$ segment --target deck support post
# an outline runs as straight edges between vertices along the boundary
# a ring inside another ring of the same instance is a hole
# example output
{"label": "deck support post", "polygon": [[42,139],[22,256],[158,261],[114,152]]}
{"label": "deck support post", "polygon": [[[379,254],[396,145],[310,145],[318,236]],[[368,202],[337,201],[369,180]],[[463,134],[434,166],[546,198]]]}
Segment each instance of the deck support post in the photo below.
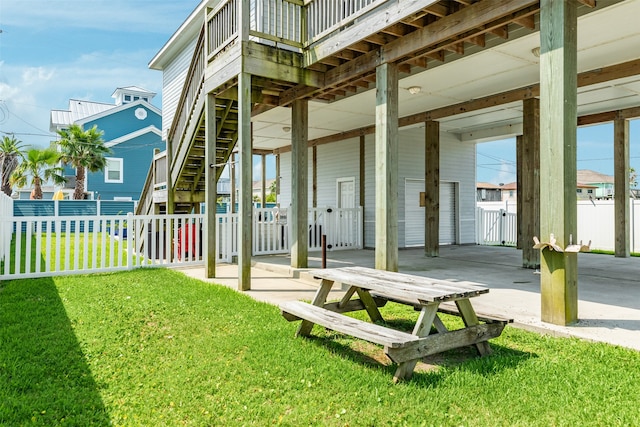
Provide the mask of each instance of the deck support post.
{"label": "deck support post", "polygon": [[385,63],[378,66],[376,70],[376,101],[375,126],[375,268],[383,270],[398,271],[398,203],[397,199],[398,185],[398,70],[396,64]]}
{"label": "deck support post", "polygon": [[216,216],[217,194],[217,174],[216,155],[217,147],[216,112],[216,100],[214,94],[207,94],[205,110],[205,151],[206,155],[205,170],[205,174],[206,222],[205,226],[206,234],[205,251],[204,258],[206,263],[205,270],[205,274],[208,279],[216,276],[216,247],[217,240],[216,233],[217,223]]}
{"label": "deck support post", "polygon": [[629,136],[629,122],[625,118],[617,116],[614,120],[614,184],[615,192],[614,196],[615,212],[615,257],[630,257],[630,191]]}
{"label": "deck support post", "polygon": [[440,179],[439,168],[440,154],[440,141],[439,122],[435,121],[427,121],[425,124],[425,226],[425,255],[429,257],[435,257],[439,256],[439,213],[440,189],[439,185]]}
{"label": "deck support post", "polygon": [[518,218],[521,218],[522,262],[523,268],[537,269],[540,264],[540,254],[538,250],[533,248],[533,236],[540,236],[540,100],[536,98],[531,98],[523,101],[522,163],[517,167],[521,169],[522,183],[518,188],[518,195],[521,195],[521,209],[518,213]]}
{"label": "deck support post", "polygon": [[239,184],[240,190],[238,217],[239,238],[238,243],[238,290],[245,291],[251,289],[251,270],[253,209],[252,204],[252,170],[253,166],[252,157],[251,112],[252,102],[251,97],[252,75],[242,72],[238,76],[238,151],[240,174]]}
{"label": "deck support post", "polygon": [[265,209],[266,205],[266,154],[261,154],[261,208]]}
{"label": "deck support post", "polygon": [[[523,135],[517,135],[516,139],[516,210],[517,214],[516,219],[516,249],[523,250],[522,216],[524,215],[522,202],[523,184],[523,179],[522,175],[524,151],[524,144]],[[524,253],[523,258],[524,260]]]}
{"label": "deck support post", "polygon": [[[572,239],[577,244],[576,148],[577,125],[577,1],[541,0],[540,38],[541,44],[540,69],[540,186],[541,190],[540,207],[541,216],[539,237],[542,242],[549,241],[553,234],[559,247],[566,248]],[[541,250],[541,321],[561,325],[574,324],[578,319],[577,254],[556,251],[546,248]]]}
{"label": "deck support post", "polygon": [[308,264],[308,149],[308,100],[297,100],[292,103],[292,147],[291,162],[292,177],[291,232],[291,268],[307,268]]}

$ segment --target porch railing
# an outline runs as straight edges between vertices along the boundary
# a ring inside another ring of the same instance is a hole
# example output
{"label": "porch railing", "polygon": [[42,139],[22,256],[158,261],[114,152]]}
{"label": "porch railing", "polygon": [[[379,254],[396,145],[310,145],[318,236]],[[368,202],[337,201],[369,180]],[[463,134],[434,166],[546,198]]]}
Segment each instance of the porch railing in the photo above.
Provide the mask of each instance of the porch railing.
{"label": "porch railing", "polygon": [[[266,40],[296,49],[304,47],[343,27],[347,27],[363,15],[389,0],[315,0],[311,1],[295,0],[250,0],[250,10],[249,35],[262,41]],[[239,0],[227,0],[209,12],[206,19],[207,37],[207,56],[209,62],[219,53],[223,51],[238,38],[239,18]]]}

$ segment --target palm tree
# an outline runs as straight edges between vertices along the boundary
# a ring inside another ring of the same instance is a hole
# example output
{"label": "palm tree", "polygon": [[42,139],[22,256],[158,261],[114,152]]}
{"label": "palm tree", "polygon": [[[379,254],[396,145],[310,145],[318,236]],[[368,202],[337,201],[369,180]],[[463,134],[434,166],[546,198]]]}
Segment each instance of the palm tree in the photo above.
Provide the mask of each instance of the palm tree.
{"label": "palm tree", "polygon": [[42,199],[42,186],[43,182],[51,180],[54,184],[61,184],[66,181],[62,174],[63,170],[59,165],[60,155],[56,150],[48,148],[46,149],[40,149],[30,148],[26,153],[21,162],[16,168],[11,177],[10,181],[12,185],[17,185],[20,189],[32,183],[33,187],[33,199]]}
{"label": "palm tree", "polygon": [[109,148],[105,146],[102,138],[103,132],[99,130],[95,124],[92,128],[85,131],[80,125],[74,124],[67,129],[60,130],[57,132],[61,138],[58,143],[61,148],[61,159],[63,163],[73,166],[76,170],[76,179],[73,200],[84,199],[84,190],[87,171],[92,172],[96,172],[104,170],[107,162],[105,156],[112,152]]}
{"label": "palm tree", "polygon": [[10,183],[10,179],[11,175],[18,165],[19,161],[23,156],[22,151],[23,147],[21,141],[12,136],[4,136],[0,142],[0,161],[1,191],[8,196],[11,196],[12,191],[12,187]]}

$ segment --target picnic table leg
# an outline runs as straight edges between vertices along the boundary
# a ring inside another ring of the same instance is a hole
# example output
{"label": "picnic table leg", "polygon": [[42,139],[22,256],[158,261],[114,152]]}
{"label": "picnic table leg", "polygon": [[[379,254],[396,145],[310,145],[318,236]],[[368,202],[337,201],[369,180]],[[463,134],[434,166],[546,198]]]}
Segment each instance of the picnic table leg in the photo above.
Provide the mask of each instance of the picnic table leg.
{"label": "picnic table leg", "polygon": [[[417,321],[412,334],[421,337],[428,336],[437,313],[439,303],[433,303],[423,307]],[[414,369],[419,359],[410,360],[399,364],[393,379],[395,383],[402,380],[407,380],[411,378]]]}
{"label": "picnic table leg", "polygon": [[[324,305],[334,283],[335,282],[331,280],[323,279],[319,288],[312,302],[313,305],[321,307]],[[314,323],[307,320],[302,320],[301,324],[300,324],[296,333],[296,336],[308,336],[313,328]]]}
{"label": "picnic table leg", "polygon": [[[479,321],[475,312],[471,304],[469,299],[463,299],[461,300],[457,300],[455,301],[464,323],[466,327],[471,326],[478,325]],[[481,356],[489,355],[492,351],[490,346],[488,342],[485,341],[480,343],[474,344]]]}
{"label": "picnic table leg", "polygon": [[378,309],[378,307],[374,300],[369,291],[358,288],[357,287],[356,291],[371,319],[373,323],[383,320],[382,316]]}

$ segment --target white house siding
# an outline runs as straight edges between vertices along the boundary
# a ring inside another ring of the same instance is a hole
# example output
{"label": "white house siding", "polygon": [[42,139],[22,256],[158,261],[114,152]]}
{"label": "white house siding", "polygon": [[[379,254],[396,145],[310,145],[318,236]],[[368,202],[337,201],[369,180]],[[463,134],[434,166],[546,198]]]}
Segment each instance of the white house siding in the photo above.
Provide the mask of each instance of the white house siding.
{"label": "white house siding", "polygon": [[[440,175],[441,181],[455,183],[457,194],[456,204],[458,208],[457,219],[457,243],[475,243],[475,145],[471,143],[462,143],[450,134],[441,133]],[[329,144],[318,146],[317,172],[318,194],[318,207],[337,206],[337,178],[355,177],[356,206],[360,206],[359,193],[359,139],[353,139]],[[398,189],[398,227],[399,247],[405,247],[405,180],[424,180],[424,128],[400,130]],[[375,246],[375,171],[374,134],[365,137],[365,171],[364,246],[371,248]],[[281,181],[279,202],[283,208],[291,204],[291,156],[289,152],[281,154],[280,169]],[[312,150],[309,148],[309,206],[312,200]]]}
{"label": "white house siding", "polygon": [[[355,178],[355,206],[360,206],[358,187],[359,189],[359,139],[352,139],[346,141],[318,146],[317,151],[318,162],[317,167],[317,207],[337,207],[337,179],[342,178]],[[281,154],[280,160],[280,195],[279,202],[282,207],[288,207],[291,202],[291,152]],[[312,150],[311,147],[308,151],[308,205],[312,206]]]}
{"label": "white house siding", "polygon": [[[443,183],[454,183],[456,192],[457,218],[457,235],[459,244],[475,243],[475,143],[462,143],[450,134],[441,131],[440,138],[440,179]],[[399,223],[399,247],[405,247],[405,192],[407,179],[414,180],[424,180],[424,128],[413,128],[401,132],[400,137],[398,189]],[[365,235],[365,246],[367,241],[368,235]],[[374,234],[370,238],[375,239]]]}
{"label": "white house siding", "polygon": [[180,51],[179,55],[174,58],[163,70],[163,81],[162,104],[163,120],[162,139],[166,141],[168,136],[168,132],[172,125],[174,117],[183,87],[185,83],[186,77],[194,52],[197,40],[195,37],[187,46],[186,48]]}

